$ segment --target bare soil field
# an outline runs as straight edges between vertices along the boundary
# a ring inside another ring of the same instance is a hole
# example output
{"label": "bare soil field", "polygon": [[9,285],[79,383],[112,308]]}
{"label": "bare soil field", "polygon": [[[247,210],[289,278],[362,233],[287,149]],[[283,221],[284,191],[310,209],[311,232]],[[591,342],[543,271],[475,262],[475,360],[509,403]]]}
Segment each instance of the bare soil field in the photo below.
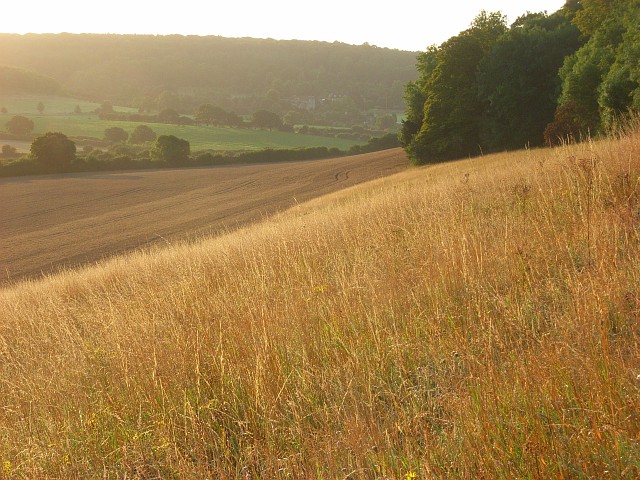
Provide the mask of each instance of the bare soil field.
{"label": "bare soil field", "polygon": [[60,269],[92,263],[108,257],[159,242],[169,242],[211,235],[255,221],[304,201],[360,183],[403,170],[409,162],[401,148],[367,154],[333,159],[286,163],[144,171],[108,172],[7,178],[0,180],[0,283],[5,284],[54,272]]}

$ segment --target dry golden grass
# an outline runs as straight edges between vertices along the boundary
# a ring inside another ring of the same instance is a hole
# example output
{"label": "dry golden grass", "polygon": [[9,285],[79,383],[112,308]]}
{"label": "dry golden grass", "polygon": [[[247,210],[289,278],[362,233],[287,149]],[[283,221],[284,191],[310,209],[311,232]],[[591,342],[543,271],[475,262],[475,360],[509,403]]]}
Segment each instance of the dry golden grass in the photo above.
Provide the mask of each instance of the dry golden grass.
{"label": "dry golden grass", "polygon": [[409,171],[301,205],[269,221],[211,240],[117,258],[103,265],[9,288],[0,291],[0,453],[4,478],[634,478],[640,474],[640,135],[637,130],[614,140],[492,156]]}

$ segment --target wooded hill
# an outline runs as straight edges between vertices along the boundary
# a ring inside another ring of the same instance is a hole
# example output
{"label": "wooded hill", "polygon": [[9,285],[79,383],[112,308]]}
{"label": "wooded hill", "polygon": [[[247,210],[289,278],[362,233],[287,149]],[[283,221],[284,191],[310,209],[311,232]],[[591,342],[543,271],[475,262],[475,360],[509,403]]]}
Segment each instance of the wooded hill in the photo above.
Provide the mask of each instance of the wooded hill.
{"label": "wooded hill", "polygon": [[97,101],[107,100],[148,110],[171,108],[188,113],[203,102],[212,103],[240,114],[252,112],[259,108],[267,108],[282,114],[293,107],[308,108],[304,103],[310,96],[316,101],[340,99],[344,106],[362,111],[377,107],[403,110],[403,87],[418,76],[415,70],[416,53],[364,45],[360,46],[312,41],[281,41],[266,39],[182,36],[67,34],[0,34],[0,65],[19,67],[53,79],[66,93]]}

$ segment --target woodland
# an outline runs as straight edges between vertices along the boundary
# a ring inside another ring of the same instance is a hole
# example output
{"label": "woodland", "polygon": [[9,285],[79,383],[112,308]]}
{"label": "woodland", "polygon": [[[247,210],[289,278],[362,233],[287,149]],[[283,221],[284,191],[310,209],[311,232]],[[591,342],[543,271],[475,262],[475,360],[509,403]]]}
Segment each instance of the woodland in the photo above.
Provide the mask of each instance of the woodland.
{"label": "woodland", "polygon": [[480,155],[488,152],[537,146],[606,133],[633,112],[640,110],[640,0],[570,0],[556,13],[527,13],[508,27],[505,17],[499,13],[481,12],[468,29],[438,46],[433,46],[418,55],[419,78],[406,86],[407,111],[401,134],[401,141],[414,162],[420,164]]}

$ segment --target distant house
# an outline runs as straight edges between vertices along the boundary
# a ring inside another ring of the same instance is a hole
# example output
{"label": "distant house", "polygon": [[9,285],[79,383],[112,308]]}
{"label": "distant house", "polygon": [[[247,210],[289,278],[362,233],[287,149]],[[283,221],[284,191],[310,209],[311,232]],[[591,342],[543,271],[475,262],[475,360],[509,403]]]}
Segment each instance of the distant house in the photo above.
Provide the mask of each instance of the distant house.
{"label": "distant house", "polygon": [[291,98],[291,102],[292,106],[298,109],[306,110],[308,111],[312,111],[316,109],[316,98],[313,96],[296,96]]}

